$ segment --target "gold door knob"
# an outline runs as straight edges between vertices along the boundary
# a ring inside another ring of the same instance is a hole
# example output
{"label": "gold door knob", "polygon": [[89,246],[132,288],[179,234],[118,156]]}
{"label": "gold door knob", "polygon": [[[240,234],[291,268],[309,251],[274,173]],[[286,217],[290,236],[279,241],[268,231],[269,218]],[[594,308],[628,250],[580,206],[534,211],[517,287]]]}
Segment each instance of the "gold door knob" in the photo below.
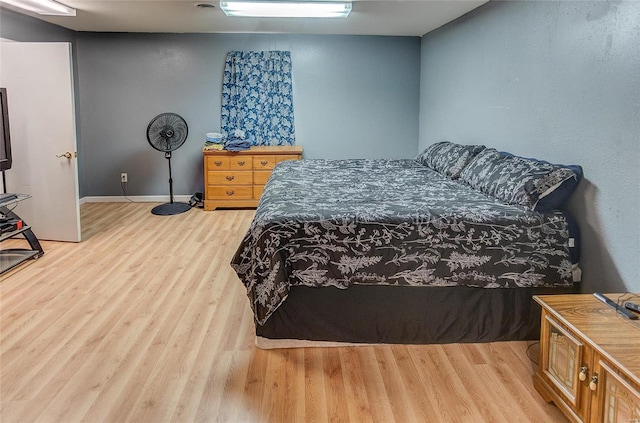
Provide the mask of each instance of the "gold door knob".
{"label": "gold door knob", "polygon": [[63,157],[69,159],[74,158],[72,157],[77,157],[77,153],[76,152],[72,153],[67,151],[67,152],[64,153],[59,155],[56,155],[57,158],[61,158]]}
{"label": "gold door knob", "polygon": [[597,387],[598,375],[596,374],[595,373],[593,377],[592,375],[591,381],[589,385],[590,390],[595,391],[596,391]]}

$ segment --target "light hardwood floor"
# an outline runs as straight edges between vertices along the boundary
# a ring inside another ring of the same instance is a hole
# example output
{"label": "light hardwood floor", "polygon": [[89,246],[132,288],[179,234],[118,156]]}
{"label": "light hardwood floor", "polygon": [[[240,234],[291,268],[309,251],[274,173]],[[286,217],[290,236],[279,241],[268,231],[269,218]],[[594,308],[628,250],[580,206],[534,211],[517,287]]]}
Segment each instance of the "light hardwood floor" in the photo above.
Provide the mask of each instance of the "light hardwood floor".
{"label": "light hardwood floor", "polygon": [[83,240],[80,244],[44,242],[45,256],[0,278],[0,422],[216,422],[565,422],[556,407],[545,403],[531,386],[534,366],[526,355],[527,342],[409,346],[391,346],[300,349],[264,351],[253,347],[253,320],[243,286],[228,265],[253,216],[253,210],[228,210],[207,212],[197,209],[175,216],[150,215],[151,204],[91,203],[82,206]]}

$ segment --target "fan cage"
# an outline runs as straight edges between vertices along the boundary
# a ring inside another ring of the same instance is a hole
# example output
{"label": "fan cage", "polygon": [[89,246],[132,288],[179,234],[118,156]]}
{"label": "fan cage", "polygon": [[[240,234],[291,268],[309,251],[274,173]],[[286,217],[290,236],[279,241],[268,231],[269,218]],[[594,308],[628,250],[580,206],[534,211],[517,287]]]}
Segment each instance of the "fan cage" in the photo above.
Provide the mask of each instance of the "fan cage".
{"label": "fan cage", "polygon": [[184,144],[188,135],[188,127],[186,121],[180,116],[174,113],[162,113],[151,120],[147,128],[147,139],[150,145],[155,149],[162,152],[170,152],[175,150]]}

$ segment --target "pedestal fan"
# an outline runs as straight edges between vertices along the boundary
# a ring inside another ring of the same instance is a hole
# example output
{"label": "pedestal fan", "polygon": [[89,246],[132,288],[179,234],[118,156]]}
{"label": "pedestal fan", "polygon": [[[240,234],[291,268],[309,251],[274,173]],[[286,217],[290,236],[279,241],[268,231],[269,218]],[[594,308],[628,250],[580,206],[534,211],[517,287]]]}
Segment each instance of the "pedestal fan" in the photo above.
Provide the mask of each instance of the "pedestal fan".
{"label": "pedestal fan", "polygon": [[191,207],[188,203],[174,202],[173,197],[173,183],[171,169],[171,162],[172,152],[182,146],[186,140],[188,133],[188,127],[186,121],[180,116],[174,113],[162,113],[151,120],[147,128],[147,138],[150,145],[155,149],[165,153],[165,157],[168,161],[169,169],[169,182],[170,202],[155,207],[150,211],[156,215],[174,215],[188,211]]}

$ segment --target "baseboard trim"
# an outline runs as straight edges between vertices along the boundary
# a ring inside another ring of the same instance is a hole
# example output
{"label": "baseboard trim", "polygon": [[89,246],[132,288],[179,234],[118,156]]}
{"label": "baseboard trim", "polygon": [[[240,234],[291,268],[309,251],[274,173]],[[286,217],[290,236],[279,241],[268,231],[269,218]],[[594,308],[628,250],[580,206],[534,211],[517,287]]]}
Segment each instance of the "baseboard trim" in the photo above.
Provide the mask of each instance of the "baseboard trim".
{"label": "baseboard trim", "polygon": [[[170,201],[169,196],[159,195],[157,196],[85,196],[80,199],[80,205],[87,203],[106,202],[122,202],[126,203],[128,202],[161,203],[166,203]],[[179,202],[188,202],[192,195],[174,195],[174,201]]]}

